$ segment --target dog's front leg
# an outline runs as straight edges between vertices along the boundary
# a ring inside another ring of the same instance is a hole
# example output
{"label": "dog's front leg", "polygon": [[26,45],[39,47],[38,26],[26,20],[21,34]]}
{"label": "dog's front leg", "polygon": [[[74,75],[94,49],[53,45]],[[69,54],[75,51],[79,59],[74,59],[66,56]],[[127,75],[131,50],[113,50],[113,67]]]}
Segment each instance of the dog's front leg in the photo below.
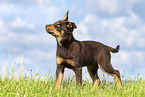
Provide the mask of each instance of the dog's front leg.
{"label": "dog's front leg", "polygon": [[75,68],[74,70],[76,77],[76,84],[82,86],[82,67],[78,67],[80,68]]}
{"label": "dog's front leg", "polygon": [[59,89],[63,78],[64,72],[64,66],[60,65],[57,65],[56,76],[56,78],[55,89]]}

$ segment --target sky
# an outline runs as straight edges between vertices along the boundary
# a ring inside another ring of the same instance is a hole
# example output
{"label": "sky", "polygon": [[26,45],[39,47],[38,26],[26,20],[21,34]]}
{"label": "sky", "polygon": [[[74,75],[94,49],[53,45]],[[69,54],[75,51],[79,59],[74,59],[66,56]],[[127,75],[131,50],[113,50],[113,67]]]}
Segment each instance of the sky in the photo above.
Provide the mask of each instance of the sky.
{"label": "sky", "polygon": [[[111,62],[114,68],[119,70],[124,77],[136,77],[139,73],[140,76],[145,78],[145,11],[144,13],[145,5],[145,0],[0,0],[0,74],[2,75],[13,68],[14,68],[15,73],[19,74],[19,71],[22,70],[24,74],[29,74],[32,72],[33,74],[38,73],[43,75],[52,73],[50,74],[55,77],[56,63],[55,59],[56,49],[56,42],[55,38],[48,34],[45,30],[45,24],[52,24],[58,20],[62,20],[66,12],[69,11],[69,21],[73,22],[77,25],[77,29],[74,30],[73,34],[76,39],[81,41],[84,40],[90,40],[97,41],[115,48],[118,45],[120,45],[120,51],[116,54],[111,54],[112,56]],[[83,79],[90,78],[85,67],[83,70]],[[65,77],[68,77],[74,73],[70,70],[66,69]],[[100,78],[103,74],[99,69],[99,74]]]}

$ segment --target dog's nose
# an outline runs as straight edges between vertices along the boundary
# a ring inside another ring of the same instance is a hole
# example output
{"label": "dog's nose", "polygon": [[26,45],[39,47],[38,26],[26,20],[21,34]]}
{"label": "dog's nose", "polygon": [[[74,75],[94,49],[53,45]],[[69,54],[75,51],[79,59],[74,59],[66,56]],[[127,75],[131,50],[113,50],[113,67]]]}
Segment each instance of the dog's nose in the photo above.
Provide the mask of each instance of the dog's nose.
{"label": "dog's nose", "polygon": [[49,25],[46,25],[45,29],[46,27],[46,30],[50,30],[50,29]]}

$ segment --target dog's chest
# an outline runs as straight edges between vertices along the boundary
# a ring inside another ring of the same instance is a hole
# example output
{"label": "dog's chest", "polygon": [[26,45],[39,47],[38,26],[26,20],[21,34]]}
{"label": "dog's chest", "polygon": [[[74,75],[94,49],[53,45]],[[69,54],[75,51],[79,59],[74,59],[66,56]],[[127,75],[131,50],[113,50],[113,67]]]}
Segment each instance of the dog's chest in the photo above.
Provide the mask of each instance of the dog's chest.
{"label": "dog's chest", "polygon": [[76,63],[73,59],[67,59],[60,57],[57,56],[56,59],[57,65],[63,65],[68,68],[72,68],[78,65]]}
{"label": "dog's chest", "polygon": [[78,64],[78,60],[77,62],[78,57],[75,56],[78,56],[78,51],[77,53],[75,49],[75,51],[70,49],[69,50],[63,49],[57,49],[56,57],[56,61],[58,65],[63,65],[68,68],[72,68],[77,66]]}
{"label": "dog's chest", "polygon": [[77,42],[73,42],[68,48],[58,46],[57,49],[56,58],[57,64],[60,64],[65,66],[66,67],[71,68],[79,66],[80,63],[81,65],[80,61],[81,62],[80,60],[81,56],[81,47],[82,49],[81,43]]}

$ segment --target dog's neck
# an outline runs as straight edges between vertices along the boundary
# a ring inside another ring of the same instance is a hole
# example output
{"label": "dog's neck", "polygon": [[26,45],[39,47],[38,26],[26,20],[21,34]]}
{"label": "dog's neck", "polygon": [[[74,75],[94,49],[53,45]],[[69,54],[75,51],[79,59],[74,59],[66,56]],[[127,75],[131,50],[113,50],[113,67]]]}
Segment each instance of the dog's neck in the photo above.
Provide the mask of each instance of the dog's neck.
{"label": "dog's neck", "polygon": [[69,48],[71,44],[75,41],[76,41],[72,34],[70,35],[69,35],[66,37],[65,37],[62,39],[61,40],[57,39],[57,47],[65,48]]}

